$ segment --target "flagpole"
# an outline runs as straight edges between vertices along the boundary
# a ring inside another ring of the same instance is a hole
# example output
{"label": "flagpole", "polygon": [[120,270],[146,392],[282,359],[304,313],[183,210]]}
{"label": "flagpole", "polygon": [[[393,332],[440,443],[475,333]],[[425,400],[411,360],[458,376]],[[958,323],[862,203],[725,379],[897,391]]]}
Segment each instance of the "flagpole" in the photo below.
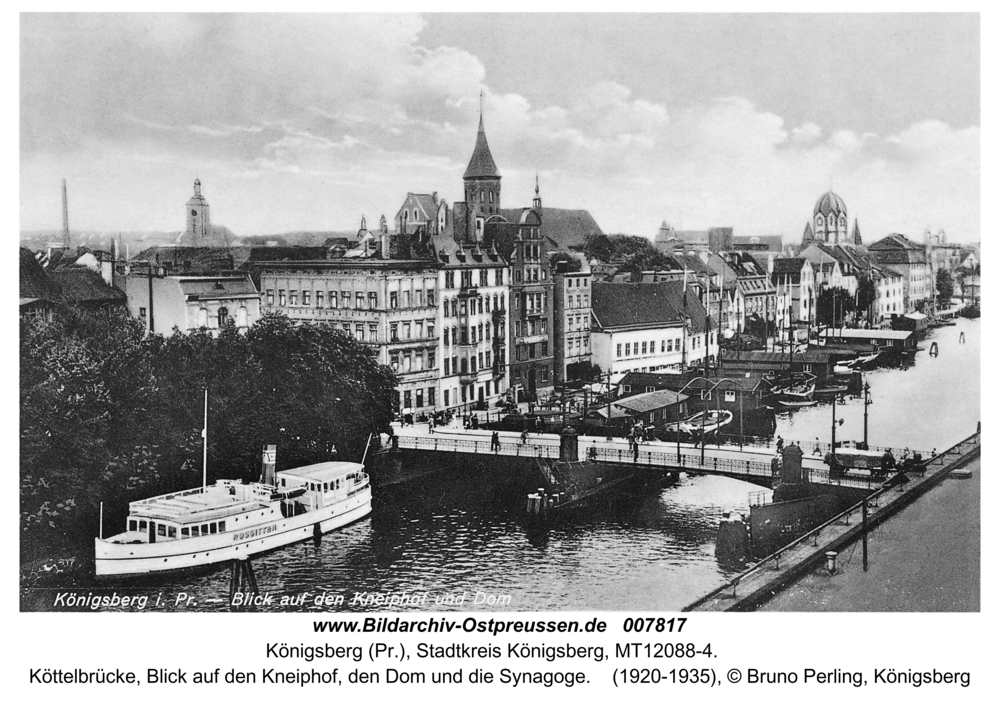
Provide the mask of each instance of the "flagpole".
{"label": "flagpole", "polygon": [[205,390],[204,413],[203,442],[203,491],[207,486],[207,455],[208,403],[208,388],[206,384]]}

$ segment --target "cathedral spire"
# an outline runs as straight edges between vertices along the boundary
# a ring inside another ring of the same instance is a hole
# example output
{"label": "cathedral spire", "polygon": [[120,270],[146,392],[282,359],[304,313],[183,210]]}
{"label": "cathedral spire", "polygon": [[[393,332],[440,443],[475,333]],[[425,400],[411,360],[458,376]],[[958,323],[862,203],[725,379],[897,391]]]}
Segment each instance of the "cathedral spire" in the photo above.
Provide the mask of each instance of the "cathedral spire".
{"label": "cathedral spire", "polygon": [[483,117],[482,96],[481,92],[481,106],[479,126],[474,150],[463,179],[478,178],[499,178],[499,172],[494,161],[488,145],[485,133]]}
{"label": "cathedral spire", "polygon": [[532,205],[534,209],[538,210],[542,210],[542,201],[540,195],[538,176],[536,171],[535,195]]}

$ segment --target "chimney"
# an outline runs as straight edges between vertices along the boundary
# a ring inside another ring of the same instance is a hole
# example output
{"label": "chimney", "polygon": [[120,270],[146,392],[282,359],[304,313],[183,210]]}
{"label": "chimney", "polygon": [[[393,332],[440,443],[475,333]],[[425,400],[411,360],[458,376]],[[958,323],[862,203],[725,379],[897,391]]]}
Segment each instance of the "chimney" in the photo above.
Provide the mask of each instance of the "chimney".
{"label": "chimney", "polygon": [[68,208],[67,187],[66,180],[62,179],[62,193],[63,215],[63,248],[69,251],[70,245],[70,239],[68,217]]}
{"label": "chimney", "polygon": [[381,256],[384,261],[390,258],[390,237],[388,231],[383,229],[380,236],[381,240]]}
{"label": "chimney", "polygon": [[262,455],[262,471],[261,482],[268,485],[275,486],[276,448],[276,444],[265,444]]}

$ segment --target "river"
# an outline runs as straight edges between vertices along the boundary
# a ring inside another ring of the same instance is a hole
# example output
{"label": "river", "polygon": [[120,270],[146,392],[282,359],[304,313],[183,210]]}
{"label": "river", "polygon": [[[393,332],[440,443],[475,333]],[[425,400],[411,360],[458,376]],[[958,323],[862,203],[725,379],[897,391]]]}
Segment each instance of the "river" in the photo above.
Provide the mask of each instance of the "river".
{"label": "river", "polygon": [[[275,597],[265,610],[387,610],[385,604],[355,600],[357,594],[409,595],[419,598],[393,610],[533,611],[542,610],[676,610],[723,582],[730,573],[713,554],[718,521],[725,510],[747,510],[749,493],[762,491],[758,486],[718,476],[688,477],[651,495],[622,504],[602,502],[540,530],[528,529],[519,516],[524,494],[504,494],[497,486],[454,469],[423,477],[404,486],[376,491],[373,517],[333,533],[265,555],[254,562],[259,588]],[[866,374],[872,389],[869,441],[874,444],[942,450],[973,432],[980,417],[980,321],[958,320],[958,326],[936,329],[921,345],[927,348],[936,340],[941,353],[935,358],[923,350],[909,369],[879,370]],[[140,590],[162,595],[160,610],[169,610],[177,594],[185,593],[198,603],[197,610],[227,610],[229,572],[218,571],[204,574],[180,574],[158,583],[140,585]],[[777,433],[787,440],[830,440],[831,406],[827,403],[779,417]],[[860,399],[849,399],[836,410],[845,423],[838,430],[838,440],[863,438],[863,406]],[[509,601],[476,604],[476,595],[510,597]]]}

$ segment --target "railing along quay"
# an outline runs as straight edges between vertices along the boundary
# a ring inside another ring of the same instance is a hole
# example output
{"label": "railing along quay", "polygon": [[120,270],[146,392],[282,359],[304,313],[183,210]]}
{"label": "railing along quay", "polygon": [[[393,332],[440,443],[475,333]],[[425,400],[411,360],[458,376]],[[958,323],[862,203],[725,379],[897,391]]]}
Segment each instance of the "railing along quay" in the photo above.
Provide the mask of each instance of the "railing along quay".
{"label": "railing along quay", "polygon": [[[827,550],[835,550],[860,537],[862,526],[862,513],[867,501],[869,529],[908,504],[945,478],[950,471],[966,463],[982,443],[979,431],[926,462],[926,475],[904,490],[903,485],[889,484],[866,496],[856,504],[761,560],[684,608],[683,611],[706,610],[729,610],[746,609],[766,599],[781,586],[795,579],[821,560]],[[743,593],[737,591],[742,585],[751,588]]]}

